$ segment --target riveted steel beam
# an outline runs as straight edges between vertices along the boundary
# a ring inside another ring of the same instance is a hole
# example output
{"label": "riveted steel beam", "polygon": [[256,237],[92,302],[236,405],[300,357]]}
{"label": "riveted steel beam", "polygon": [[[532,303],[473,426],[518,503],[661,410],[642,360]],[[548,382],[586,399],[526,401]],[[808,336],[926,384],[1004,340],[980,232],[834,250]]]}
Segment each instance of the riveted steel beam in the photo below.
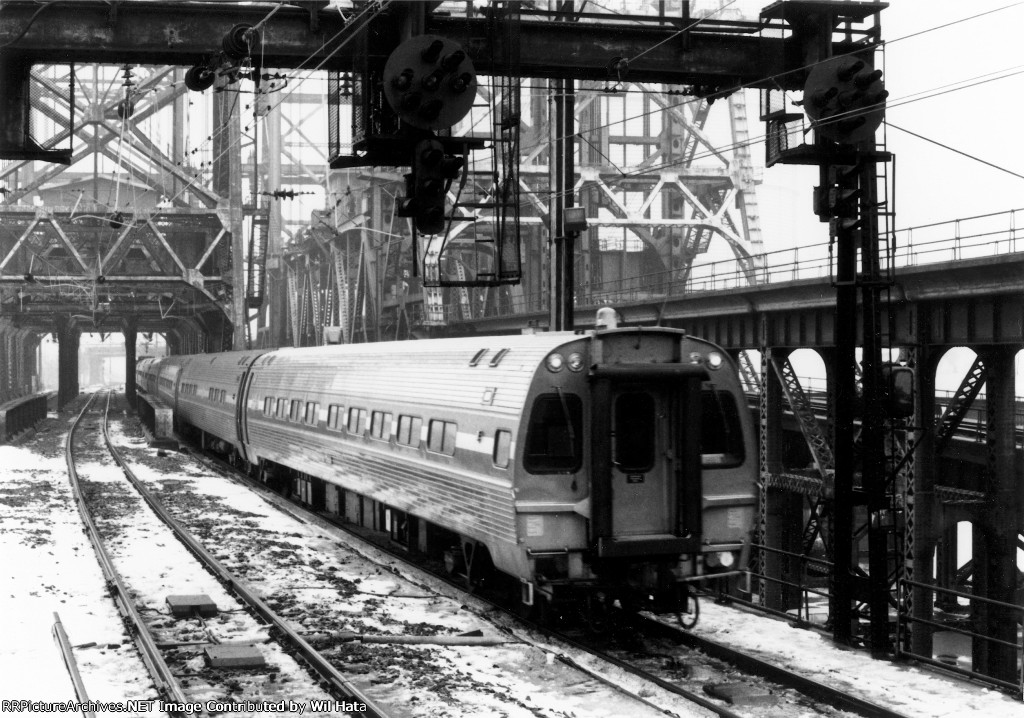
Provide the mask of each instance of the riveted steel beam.
{"label": "riveted steel beam", "polygon": [[[110,3],[91,0],[55,2],[42,7],[36,2],[14,0],[4,3],[0,18],[0,46],[32,62],[84,62],[193,65],[220,51],[223,38],[238,24],[256,25],[267,19],[260,57],[263,66],[285,68],[321,66],[325,69],[352,70],[358,44],[353,37],[368,31],[381,63],[399,42],[400,18],[407,3],[395,2],[367,24],[372,9],[347,15],[328,8],[317,13],[314,31],[308,10],[283,5],[267,18],[275,4],[190,3],[186,13],[178,3],[121,3],[112,15]],[[692,83],[725,89],[772,80],[787,89],[802,87],[801,73],[785,74],[784,69],[801,66],[793,40],[757,35],[758,23],[704,23],[687,32],[687,43],[680,42],[680,29],[668,22],[628,23],[609,21],[578,23],[570,34],[558,23],[525,17],[520,24],[520,76],[608,80],[614,59],[626,59],[630,81]],[[494,65],[503,55],[493,47],[490,18],[431,15],[426,18],[426,32],[443,36],[463,45],[480,73],[498,72]]]}

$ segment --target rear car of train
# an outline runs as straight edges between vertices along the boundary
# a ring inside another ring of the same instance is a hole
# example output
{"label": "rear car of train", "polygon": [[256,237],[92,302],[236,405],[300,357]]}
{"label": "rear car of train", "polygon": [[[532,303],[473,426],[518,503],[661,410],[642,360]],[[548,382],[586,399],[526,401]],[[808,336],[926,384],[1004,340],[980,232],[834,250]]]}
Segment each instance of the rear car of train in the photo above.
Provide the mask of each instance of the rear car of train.
{"label": "rear car of train", "polygon": [[601,330],[558,347],[547,356],[535,378],[520,431],[521,469],[517,476],[516,499],[520,540],[531,563],[532,585],[523,588],[528,603],[536,590],[547,601],[577,600],[597,594],[626,605],[664,610],[684,610],[692,578],[726,570],[736,565],[755,519],[757,459],[752,422],[733,362],[719,347],[676,330],[655,327]]}

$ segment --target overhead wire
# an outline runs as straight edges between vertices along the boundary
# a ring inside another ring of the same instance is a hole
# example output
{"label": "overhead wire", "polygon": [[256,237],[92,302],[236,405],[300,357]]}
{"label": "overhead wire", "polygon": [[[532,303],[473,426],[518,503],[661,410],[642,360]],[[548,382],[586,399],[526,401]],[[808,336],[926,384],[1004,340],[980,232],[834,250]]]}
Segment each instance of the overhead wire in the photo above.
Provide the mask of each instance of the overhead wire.
{"label": "overhead wire", "polygon": [[[950,22],[938,25],[894,39],[885,41],[880,44],[893,44],[897,42],[919,36],[930,32],[949,27],[981,17],[1022,5],[1024,1],[1009,4],[1001,7],[988,10]],[[695,98],[686,101],[666,106],[662,108],[649,110],[635,117],[623,119],[597,126],[587,128],[586,132],[592,132],[603,128],[625,123],[631,119],[641,118],[656,112],[670,110],[676,108],[682,107],[693,102],[699,101],[702,98]],[[683,32],[697,26],[701,22],[711,17],[735,2],[737,0],[732,1],[712,14],[705,17],[699,18],[682,30],[666,39],[645,50],[631,59],[636,59],[654,50],[658,46],[665,43],[673,37],[677,36]],[[719,150],[725,151],[743,146],[749,146],[758,143],[764,139],[763,135],[751,139],[743,143],[734,143],[731,145],[715,148]],[[321,67],[352,38],[348,38],[321,60],[320,63],[309,71],[311,73],[316,71]],[[40,13],[53,2],[45,4],[39,8],[30,20],[30,22],[23,30],[19,37],[6,44],[12,44],[21,38],[28,30],[31,24]],[[673,166],[675,163],[665,163],[651,167],[646,168],[642,171],[648,172]],[[325,42],[324,45],[332,42],[351,27],[351,23],[346,23],[345,27],[334,36]],[[176,194],[174,198],[178,197],[192,186],[197,178],[193,178],[193,180],[186,183],[184,187]],[[222,156],[226,152],[234,147],[230,145],[222,150],[220,154],[210,160],[211,164]],[[296,90],[292,89],[273,106],[276,107],[285,101]],[[370,10],[372,6],[367,6],[352,22],[357,22]],[[261,23],[265,22],[275,13],[279,10],[283,3],[279,3]],[[301,70],[303,66],[315,57],[315,55],[311,55],[296,67],[295,70]],[[714,153],[705,153],[696,155],[690,159],[699,159],[709,156]],[[783,72],[778,75],[763,78],[762,82],[782,77]],[[939,92],[925,97],[916,98],[918,99],[927,99],[946,93],[944,92]],[[903,104],[912,100],[906,100],[895,104],[889,103],[888,107],[894,107]],[[531,147],[523,148],[524,151],[528,151],[544,144],[540,143],[532,148]],[[967,85],[963,87],[955,88],[946,91],[951,92],[957,89],[963,89],[974,85]],[[788,71],[786,72],[793,72],[807,69],[809,66]],[[381,12],[388,3],[381,4],[377,12]],[[640,172],[635,173],[625,173],[623,177],[634,176]],[[213,133],[215,134],[222,132],[224,128],[220,128]],[[999,77],[991,79],[1001,79],[1012,75],[1007,75]],[[310,78],[296,78],[292,77],[291,79],[296,79],[300,82],[304,79]],[[583,139],[582,133],[573,133]],[[207,139],[208,142],[212,140],[213,135]],[[917,94],[924,94],[931,91],[925,91]],[[555,193],[546,193],[553,197]],[[546,143],[550,145],[550,138]],[[898,127],[895,129],[904,129]]]}
{"label": "overhead wire", "polygon": [[[923,91],[917,92],[894,101],[886,101],[884,104],[887,109],[937,97],[954,92],[971,88],[997,80],[1024,74],[1024,65],[981,75]],[[642,176],[648,173],[672,168],[681,164],[716,156],[722,153],[759,144],[765,140],[766,135],[762,134],[749,138],[745,141],[716,146],[709,150],[685,159],[660,163],[622,174],[612,182]],[[556,198],[572,195],[576,190],[568,189],[561,192],[553,191],[537,191],[532,193],[537,197]],[[878,108],[872,106],[840,115],[828,120],[831,122],[871,112]],[[520,207],[528,207],[532,203],[527,199],[520,202]]]}
{"label": "overhead wire", "polygon": [[[976,19],[991,14],[1024,5],[1024,0],[1021,0],[998,8],[988,10],[892,39],[880,42],[878,46],[888,46],[905,40]],[[681,108],[704,99],[700,97],[695,97],[690,99],[666,106],[658,110],[650,110],[637,115],[587,128],[586,132],[591,132],[611,127],[620,124],[624,124],[630,120],[643,118],[655,112]],[[819,61],[779,73],[762,77],[755,83],[741,84],[731,88],[721,90],[716,94],[725,96],[744,89],[750,84],[762,84],[780,79],[788,74],[805,71],[824,61]],[[549,138],[533,146],[522,149],[530,151],[546,144],[550,146],[556,138]],[[844,55],[833,55],[830,59],[863,52],[866,48],[859,48]],[[765,135],[761,135],[757,140],[763,140]],[[558,138],[564,140],[570,137],[566,136]],[[707,18],[700,18],[695,24]],[[734,146],[724,148],[729,149]]]}
{"label": "overhead wire", "polygon": [[[323,47],[350,31],[349,37],[345,38],[332,50],[323,57],[318,64],[307,71],[309,73],[306,78],[299,78],[298,82],[310,79],[313,73],[317,71],[350,42],[356,36],[352,28],[364,24],[383,11],[393,0],[385,0],[378,6],[368,5],[354,18],[346,23],[344,27],[333,36],[324,42]],[[282,104],[298,89],[294,87],[278,99],[277,103],[267,108],[268,113]],[[210,163],[215,162],[235,146],[231,143],[225,146],[219,154],[211,158]],[[179,197],[195,183],[195,178],[189,182],[172,199]],[[306,63],[313,59],[316,55],[311,55],[292,70],[301,70]],[[213,137],[224,131],[226,126],[214,130],[214,134],[207,138],[207,142],[212,141]]]}
{"label": "overhead wire", "polygon": [[887,126],[907,134],[978,162],[1024,180],[1024,175],[1016,172],[971,154],[955,148],[941,142],[904,128],[889,121],[885,120]]}

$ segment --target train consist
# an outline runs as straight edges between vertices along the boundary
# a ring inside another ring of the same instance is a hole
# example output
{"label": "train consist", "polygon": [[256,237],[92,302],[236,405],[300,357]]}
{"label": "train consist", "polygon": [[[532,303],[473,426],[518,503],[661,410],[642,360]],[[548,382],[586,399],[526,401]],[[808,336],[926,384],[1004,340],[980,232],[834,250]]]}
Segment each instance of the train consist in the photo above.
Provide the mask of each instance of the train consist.
{"label": "train consist", "polygon": [[525,606],[619,604],[685,612],[693,578],[735,567],[755,518],[757,457],[751,420],[732,360],[715,345],[670,328],[611,328],[583,334],[559,333],[263,350],[141,359],[137,366],[138,389],[172,408],[176,428],[233,459],[267,484],[291,490],[312,506],[391,533],[394,540],[444,558],[447,568],[473,579],[492,575],[518,584]]}

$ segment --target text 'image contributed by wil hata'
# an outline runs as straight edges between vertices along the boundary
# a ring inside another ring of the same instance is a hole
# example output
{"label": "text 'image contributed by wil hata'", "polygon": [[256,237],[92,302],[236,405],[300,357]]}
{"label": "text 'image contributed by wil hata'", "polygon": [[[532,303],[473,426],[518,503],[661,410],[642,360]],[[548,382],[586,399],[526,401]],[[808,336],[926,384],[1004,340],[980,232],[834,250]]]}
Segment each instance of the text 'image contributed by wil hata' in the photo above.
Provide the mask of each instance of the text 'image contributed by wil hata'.
{"label": "text 'image contributed by wil hata'", "polygon": [[362,712],[366,710],[365,703],[353,701],[313,700],[304,702],[287,700],[259,702],[253,701],[229,702],[215,700],[192,703],[175,703],[156,700],[138,700],[115,702],[89,701],[38,701],[5,699],[0,702],[0,713],[67,712],[122,712],[145,713],[151,712],[218,713],[269,713],[302,715],[306,713],[337,713]]}

